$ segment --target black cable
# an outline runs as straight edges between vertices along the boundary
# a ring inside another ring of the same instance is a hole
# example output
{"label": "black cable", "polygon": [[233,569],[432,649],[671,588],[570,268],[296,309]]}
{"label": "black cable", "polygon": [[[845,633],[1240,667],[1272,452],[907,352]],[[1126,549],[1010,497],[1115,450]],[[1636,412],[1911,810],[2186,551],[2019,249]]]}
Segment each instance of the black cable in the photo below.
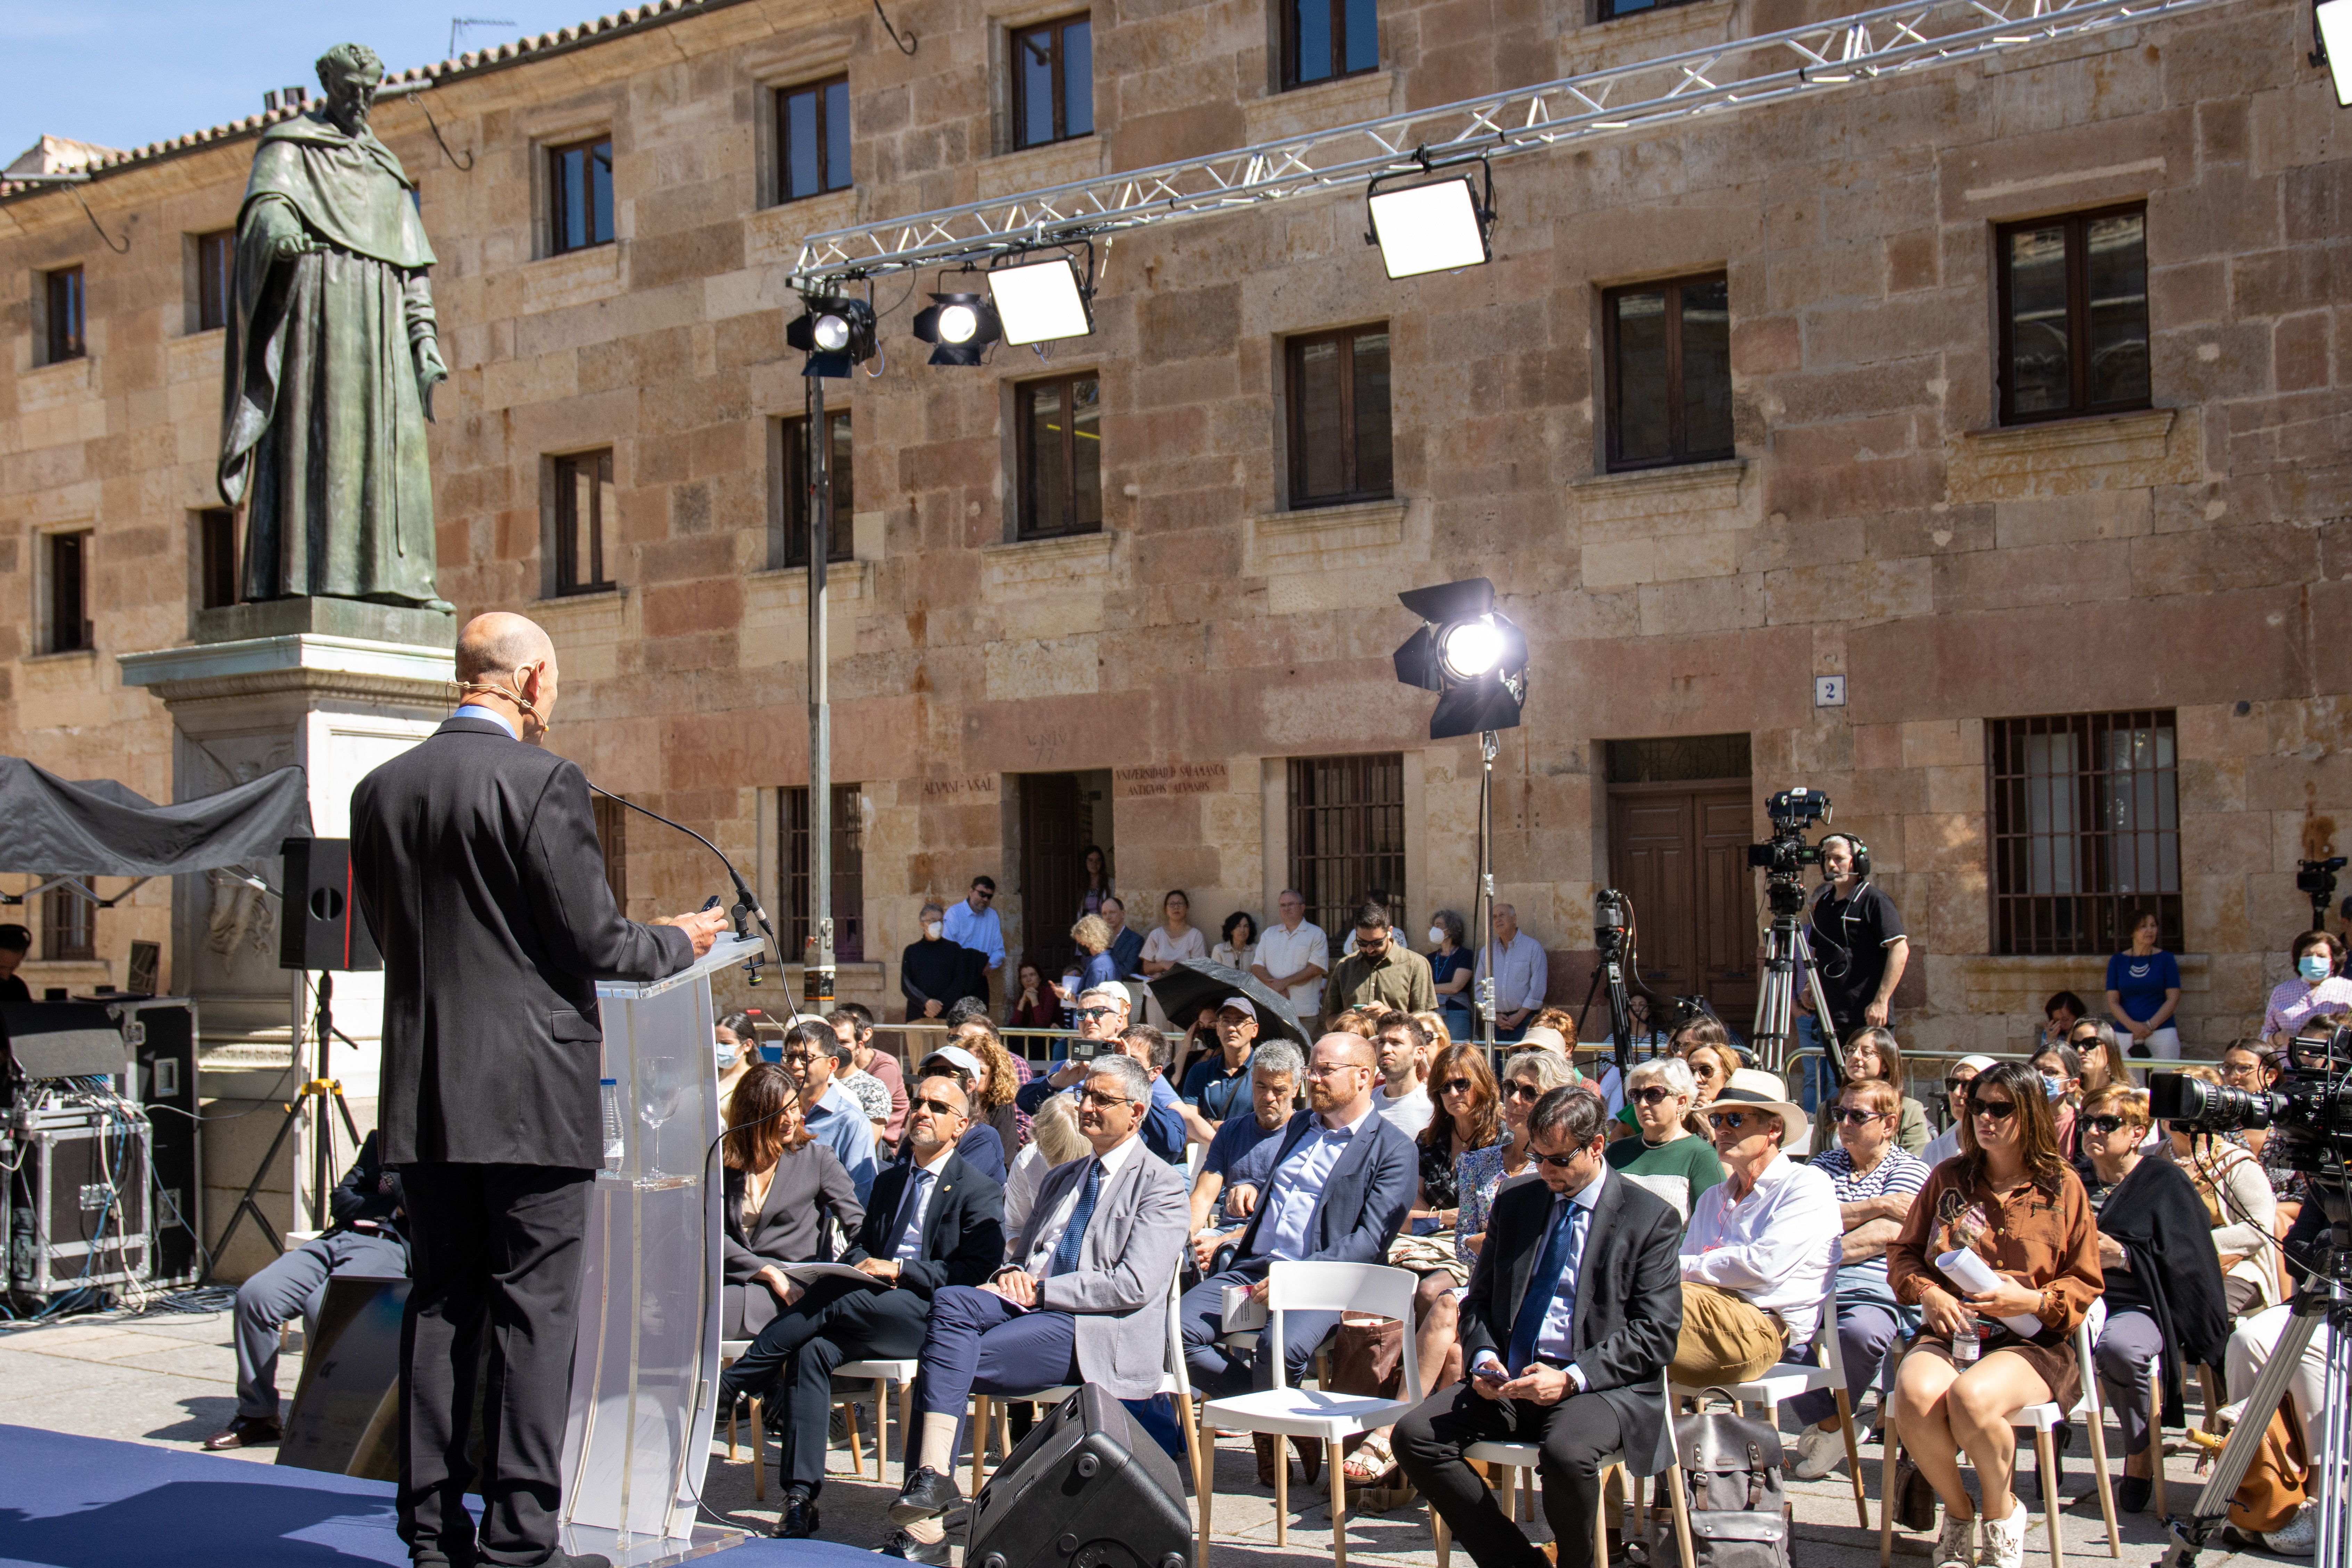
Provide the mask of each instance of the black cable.
{"label": "black cable", "polygon": [[781,950],[767,915],[740,874],[724,854],[707,837],[696,831],[592,783],[587,785],[592,791],[697,839],[719,859],[729,875],[740,900],[735,912],[737,936],[749,938],[748,920],[755,919],[777,965],[782,966]]}

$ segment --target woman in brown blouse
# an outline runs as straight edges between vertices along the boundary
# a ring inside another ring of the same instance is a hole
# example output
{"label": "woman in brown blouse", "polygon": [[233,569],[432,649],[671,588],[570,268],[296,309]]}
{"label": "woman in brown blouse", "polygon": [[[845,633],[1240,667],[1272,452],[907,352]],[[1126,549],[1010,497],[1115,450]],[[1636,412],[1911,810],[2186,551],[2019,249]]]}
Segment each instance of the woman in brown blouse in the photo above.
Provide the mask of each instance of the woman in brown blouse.
{"label": "woman in brown blouse", "polygon": [[[2041,1076],[2021,1064],[2001,1063],[1982,1071],[1969,1086],[1959,1154],[1935,1168],[1886,1254],[1890,1284],[1899,1302],[1922,1309],[1922,1334],[1901,1363],[1893,1406],[1900,1440],[1945,1504],[1945,1525],[1932,1561],[1937,1568],[2019,1568],[2029,1515],[2011,1489],[2017,1445],[2009,1415],[2024,1405],[2050,1401],[2070,1409],[2081,1389],[2072,1334],[2104,1286],[2095,1227],[2082,1184],[2061,1154]],[[1968,1295],[1936,1267],[1936,1259],[1969,1246],[2002,1278],[1991,1290]],[[1980,1525],[1958,1469],[1962,1453],[1977,1470],[1985,1511]],[[1980,1335],[1981,1355],[1971,1362],[1956,1360],[1952,1342],[1959,1332]],[[1998,1321],[2013,1315],[2036,1318],[2041,1331],[2022,1338]],[[1974,1554],[1980,1530],[1986,1555]]]}

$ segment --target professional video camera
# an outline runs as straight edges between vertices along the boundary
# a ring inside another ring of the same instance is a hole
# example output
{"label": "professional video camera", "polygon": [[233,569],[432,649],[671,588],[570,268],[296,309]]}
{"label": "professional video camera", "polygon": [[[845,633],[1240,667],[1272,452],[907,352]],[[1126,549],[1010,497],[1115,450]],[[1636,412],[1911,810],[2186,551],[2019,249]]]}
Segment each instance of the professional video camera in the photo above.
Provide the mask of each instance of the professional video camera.
{"label": "professional video camera", "polygon": [[2295,884],[2297,890],[2307,897],[2312,906],[2314,929],[2324,928],[2328,909],[2337,884],[2337,873],[2347,866],[2347,857],[2334,857],[2322,859],[2299,859]]}
{"label": "professional video camera", "polygon": [[2210,1084],[2177,1073],[2157,1073],[2149,1079],[2150,1114],[2183,1131],[2218,1133],[2251,1128],[2272,1130],[2264,1150],[2266,1163],[2299,1172],[2341,1193],[2347,1173],[2346,1154],[2352,1146],[2352,1026],[2336,1026],[2324,1037],[2300,1036],[2289,1044],[2286,1062],[2273,1089],[2251,1090]]}
{"label": "professional video camera", "polygon": [[1629,924],[1626,897],[1617,889],[1604,887],[1595,894],[1595,937],[1596,946],[1604,961],[1622,959],[1626,950]]}
{"label": "professional video camera", "polygon": [[1832,803],[1824,792],[1801,786],[1769,796],[1766,804],[1773,832],[1767,841],[1748,846],[1747,865],[1768,873],[1768,897],[1775,912],[1781,912],[1784,901],[1790,913],[1802,907],[1802,894],[1796,889],[1804,867],[1821,864],[1821,847],[1804,843],[1802,834],[1807,827],[1832,820]]}

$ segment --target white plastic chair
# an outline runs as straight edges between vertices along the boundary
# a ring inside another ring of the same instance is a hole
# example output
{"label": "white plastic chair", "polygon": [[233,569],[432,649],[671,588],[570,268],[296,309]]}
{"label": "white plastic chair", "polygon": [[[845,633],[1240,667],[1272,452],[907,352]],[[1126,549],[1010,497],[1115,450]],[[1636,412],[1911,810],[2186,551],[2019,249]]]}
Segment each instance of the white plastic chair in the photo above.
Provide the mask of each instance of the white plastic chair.
{"label": "white plastic chair", "polygon": [[[1327,1262],[1275,1262],[1269,1272],[1267,1302],[1273,1388],[1206,1402],[1200,1411],[1201,1452],[1213,1456],[1215,1431],[1319,1438],[1325,1445],[1329,1478],[1333,1552],[1336,1568],[1346,1566],[1344,1465],[1339,1462],[1346,1437],[1387,1427],[1419,1405],[1424,1394],[1415,1357],[1413,1300],[1418,1279],[1408,1271],[1381,1265]],[[1286,1384],[1283,1333],[1285,1313],[1291,1311],[1359,1313],[1395,1321],[1402,1325],[1402,1401],[1291,1387]],[[1200,1469],[1201,1532],[1195,1563],[1206,1565],[1214,1471]],[[1287,1459],[1277,1453],[1276,1545],[1287,1545]]]}
{"label": "white plastic chair", "polygon": [[1865,1531],[1871,1524],[1838,1328],[1837,1287],[1834,1269],[1822,1300],[1813,1346],[1817,1364],[1811,1367],[1796,1363],[1776,1363],[1755,1380],[1739,1384],[1708,1384],[1702,1388],[1673,1384],[1670,1389],[1669,1409],[1676,1398],[1694,1397],[1708,1390],[1718,1391],[1743,1404],[1760,1404],[1766,1407],[1768,1424],[1778,1426],[1778,1405],[1808,1392],[1832,1391],[1846,1452],[1858,1521]]}
{"label": "white plastic chair", "polygon": [[[2026,1405],[2009,1416],[2014,1429],[2032,1429],[2042,1486],[2042,1519],[2053,1568],[2064,1568],[2058,1513],[2063,1504],[2052,1434],[2061,1423],[2079,1422],[2088,1433],[2099,1500],[2106,1529],[2111,1559],[2121,1557],[2119,1530],[2110,1487],[2103,1426],[2105,1408],[2092,1358],[2090,1320],[2086,1317],[2074,1331],[2082,1393],[2071,1410],[2063,1411],[2053,1401]],[[1900,1451],[1899,1434],[1891,1415],[1887,1422],[1883,1466],[1879,1560],[1881,1568],[1891,1568],[1894,1526],[1891,1504],[1891,1488]],[[2160,1454],[2160,1431],[2156,1436]]]}
{"label": "white plastic chair", "polygon": [[[903,1461],[912,1426],[910,1417],[911,1384],[919,1366],[914,1359],[847,1361],[833,1370],[833,1378],[845,1383],[871,1379],[877,1429],[875,1436],[875,1480],[884,1481],[888,1452],[888,1386],[894,1382],[899,1384],[898,1415],[900,1450]],[[854,1394],[836,1391],[833,1402],[846,1406],[846,1426],[854,1471],[862,1478],[865,1470]]]}

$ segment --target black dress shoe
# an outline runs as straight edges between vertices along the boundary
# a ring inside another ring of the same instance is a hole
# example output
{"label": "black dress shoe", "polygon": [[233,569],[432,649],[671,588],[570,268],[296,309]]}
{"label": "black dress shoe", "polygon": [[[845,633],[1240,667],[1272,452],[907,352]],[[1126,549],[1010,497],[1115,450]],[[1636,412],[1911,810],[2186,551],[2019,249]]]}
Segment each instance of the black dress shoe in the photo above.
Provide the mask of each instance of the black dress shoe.
{"label": "black dress shoe", "polygon": [[944,1534],[939,1542],[929,1543],[918,1542],[903,1529],[891,1532],[879,1549],[880,1555],[915,1563],[938,1565],[949,1563],[949,1542]]}
{"label": "black dress shoe", "polygon": [[610,1559],[596,1553],[573,1554],[567,1552],[559,1547],[537,1564],[534,1568],[614,1568]]}
{"label": "black dress shoe", "polygon": [[813,1499],[795,1490],[786,1498],[782,1513],[771,1536],[779,1539],[803,1539],[815,1536],[820,1525],[820,1513]]}
{"label": "black dress shoe", "polygon": [[2151,1500],[2153,1489],[2152,1478],[2126,1476],[2119,1479],[2116,1488],[2116,1502],[2120,1511],[2137,1513],[2144,1510]]}
{"label": "black dress shoe", "polygon": [[890,1506],[887,1516],[894,1524],[902,1525],[936,1517],[964,1501],[953,1480],[927,1467],[919,1467],[908,1478],[897,1500]]}
{"label": "black dress shoe", "polygon": [[282,1435],[281,1424],[275,1418],[241,1416],[235,1419],[227,1429],[205,1440],[202,1446],[205,1451],[218,1452],[278,1442]]}
{"label": "black dress shoe", "polygon": [[444,1537],[437,1543],[417,1547],[412,1553],[412,1568],[478,1568],[475,1537],[468,1534],[462,1537]]}

